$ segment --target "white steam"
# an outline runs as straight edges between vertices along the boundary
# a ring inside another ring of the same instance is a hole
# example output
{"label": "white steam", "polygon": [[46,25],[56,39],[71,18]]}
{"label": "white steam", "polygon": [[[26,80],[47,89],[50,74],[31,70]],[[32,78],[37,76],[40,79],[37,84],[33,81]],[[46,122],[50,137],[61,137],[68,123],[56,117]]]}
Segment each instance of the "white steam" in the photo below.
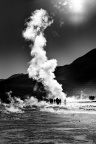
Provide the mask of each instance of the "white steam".
{"label": "white steam", "polygon": [[33,97],[29,97],[29,95],[25,100],[21,100],[21,99],[16,97],[12,97],[11,94],[13,92],[7,92],[7,93],[9,97],[10,103],[8,104],[4,103],[3,104],[1,100],[0,103],[0,112],[9,113],[22,113],[26,112],[26,110],[27,108],[40,110],[41,111],[45,111],[59,114],[64,113],[62,114],[78,113],[83,113],[96,114],[96,102],[95,104],[96,98],[95,100],[91,100],[84,96],[85,97],[82,97],[82,93],[81,92],[81,97],[75,97],[77,96],[70,97],[68,98],[67,96],[66,100],[66,104],[64,105],[65,104],[58,105],[55,103],[51,104],[50,102],[41,101],[37,101],[39,100]]}
{"label": "white steam", "polygon": [[50,18],[45,10],[41,9],[35,11],[30,18],[30,20],[27,24],[27,28],[26,29],[23,33],[24,38],[33,42],[33,45],[31,45],[31,53],[32,59],[30,63],[30,65],[28,69],[29,77],[34,79],[42,83],[47,91],[49,92],[49,95],[47,96],[54,98],[61,98],[62,102],[63,102],[66,96],[62,91],[62,86],[54,79],[55,77],[54,72],[57,65],[57,60],[54,59],[50,60],[47,59],[46,52],[44,49],[44,48],[46,45],[46,38],[44,36],[44,30],[53,23],[53,22],[52,18],[50,21]]}

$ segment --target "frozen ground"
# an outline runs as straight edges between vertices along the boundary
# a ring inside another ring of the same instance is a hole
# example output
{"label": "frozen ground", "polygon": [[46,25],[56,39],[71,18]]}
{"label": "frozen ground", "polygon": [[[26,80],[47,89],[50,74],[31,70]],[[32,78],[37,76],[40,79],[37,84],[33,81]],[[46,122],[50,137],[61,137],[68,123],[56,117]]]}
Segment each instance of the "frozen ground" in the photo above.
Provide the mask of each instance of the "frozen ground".
{"label": "frozen ground", "polygon": [[66,110],[64,111],[59,111],[55,110],[52,108],[46,109],[51,112],[47,112],[43,107],[41,110],[37,108],[31,109],[33,108],[27,108],[24,113],[7,113],[1,112],[0,117],[0,144],[47,144],[96,144],[96,114],[82,113],[70,112]]}

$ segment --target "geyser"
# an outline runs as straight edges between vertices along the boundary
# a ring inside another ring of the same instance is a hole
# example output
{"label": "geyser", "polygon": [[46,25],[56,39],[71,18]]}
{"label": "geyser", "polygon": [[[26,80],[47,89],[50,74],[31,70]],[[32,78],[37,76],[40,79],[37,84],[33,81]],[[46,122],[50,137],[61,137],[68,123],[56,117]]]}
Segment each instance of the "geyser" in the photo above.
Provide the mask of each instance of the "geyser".
{"label": "geyser", "polygon": [[40,10],[36,10],[32,15],[29,22],[27,22],[27,27],[23,32],[23,37],[28,40],[32,41],[33,45],[31,45],[31,51],[32,61],[31,59],[30,64],[28,70],[29,77],[34,79],[38,81],[38,82],[42,82],[42,83],[47,91],[48,91],[48,98],[58,98],[62,100],[62,103],[66,97],[66,95],[67,94],[63,93],[62,86],[53,78],[55,78],[54,71],[57,65],[57,60],[54,59],[50,60],[49,61],[46,55],[46,50],[45,52],[44,48],[46,45],[46,38],[44,36],[44,30],[53,23],[52,17],[51,19],[48,14],[45,10],[41,9]]}

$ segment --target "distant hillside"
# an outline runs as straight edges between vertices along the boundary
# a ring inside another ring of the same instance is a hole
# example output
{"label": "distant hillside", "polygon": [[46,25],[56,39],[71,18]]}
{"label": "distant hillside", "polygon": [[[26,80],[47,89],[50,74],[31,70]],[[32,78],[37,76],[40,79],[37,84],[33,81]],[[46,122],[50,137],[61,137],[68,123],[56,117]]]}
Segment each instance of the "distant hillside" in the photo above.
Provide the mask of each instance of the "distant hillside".
{"label": "distant hillside", "polygon": [[27,74],[21,74],[17,75],[17,74],[9,78],[0,82],[0,98],[4,101],[8,101],[8,94],[7,96],[6,92],[12,91],[12,96],[19,97],[22,99],[24,99],[29,96],[33,96],[39,98],[37,99],[41,100],[45,98],[46,99],[47,92],[45,90],[42,84],[37,82],[38,81],[32,80],[34,79],[29,79]]}
{"label": "distant hillside", "polygon": [[[96,74],[96,49],[93,49],[93,50],[84,55],[85,56],[80,57],[74,61],[69,65],[68,65],[57,67],[55,73],[57,81],[62,84],[63,89],[65,93],[69,96],[75,95],[79,95],[83,90],[85,94],[92,95],[96,95]],[[12,76],[7,79],[3,80],[0,81],[0,96],[2,99],[6,99],[5,91],[6,92],[11,91],[13,92],[13,96],[17,96],[23,98],[28,95],[32,95],[38,97],[38,99],[44,99],[45,96],[46,98],[47,93],[42,84],[41,83],[37,83],[35,80],[31,79],[29,79],[27,74],[17,74]]]}
{"label": "distant hillside", "polygon": [[93,49],[93,50],[89,52],[83,56],[77,59],[72,63],[69,65],[64,66],[60,67],[57,67],[57,68],[55,72],[56,77],[59,82],[63,84],[63,88],[66,93],[68,93],[68,95],[72,95],[80,93],[81,90],[85,92],[85,93],[92,94],[92,93],[95,94],[96,82],[96,49]]}

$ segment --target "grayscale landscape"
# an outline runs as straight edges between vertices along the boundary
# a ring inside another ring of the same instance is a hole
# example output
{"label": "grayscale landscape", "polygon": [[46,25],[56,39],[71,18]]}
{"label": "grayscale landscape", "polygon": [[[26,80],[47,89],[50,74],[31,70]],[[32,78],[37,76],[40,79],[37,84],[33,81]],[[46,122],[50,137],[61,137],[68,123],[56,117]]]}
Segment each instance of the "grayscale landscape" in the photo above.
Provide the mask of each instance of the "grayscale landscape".
{"label": "grayscale landscape", "polygon": [[96,144],[96,1],[94,0],[9,0],[1,0],[0,3],[0,144]]}
{"label": "grayscale landscape", "polygon": [[96,142],[96,114],[80,114],[76,113],[74,114],[68,113],[66,114],[62,113],[44,112],[40,111],[37,109],[28,109],[24,112],[26,113],[16,114],[8,114],[1,112],[0,119],[0,143],[5,144],[9,144],[7,143],[14,144],[78,144],[76,143],[83,144],[95,144]]}

